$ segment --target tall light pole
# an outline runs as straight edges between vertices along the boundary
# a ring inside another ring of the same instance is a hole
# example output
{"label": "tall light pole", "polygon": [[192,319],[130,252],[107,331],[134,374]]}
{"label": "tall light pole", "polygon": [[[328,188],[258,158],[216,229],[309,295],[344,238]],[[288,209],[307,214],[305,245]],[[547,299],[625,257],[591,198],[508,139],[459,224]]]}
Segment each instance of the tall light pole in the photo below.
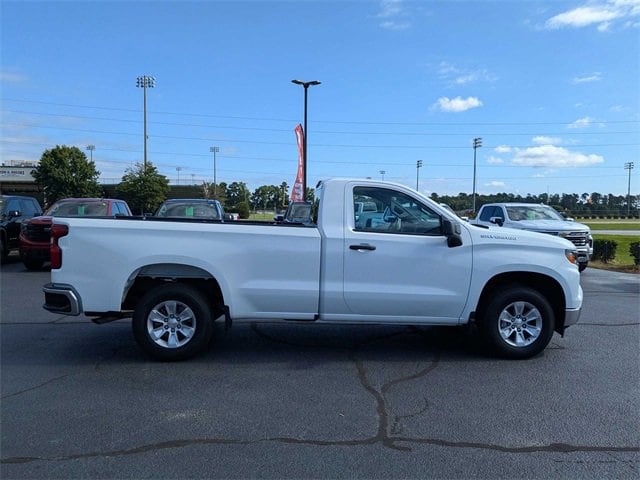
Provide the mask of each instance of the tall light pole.
{"label": "tall light pole", "polygon": [[416,191],[419,191],[419,170],[423,165],[423,161],[421,160],[417,160],[416,165]]}
{"label": "tall light pole", "polygon": [[86,146],[86,150],[90,151],[90,160],[92,163],[92,154],[95,149],[95,145],[91,144]]}
{"label": "tall light pole", "polygon": [[316,80],[306,82],[301,80],[297,80],[293,79],[292,83],[303,86],[304,90],[304,123],[303,127],[304,131],[303,144],[303,155],[304,159],[303,166],[303,182],[302,186],[303,196],[303,201],[307,200],[306,199],[307,177],[307,166],[308,162],[307,153],[308,138],[307,121],[307,102],[308,86],[321,85],[321,82]]}
{"label": "tall light pole", "polygon": [[477,137],[473,139],[473,149],[474,153],[473,166],[473,199],[472,210],[475,215],[476,209],[476,149],[482,147],[482,138]]}
{"label": "tall light pole", "polygon": [[627,205],[627,216],[630,216],[630,189],[631,171],[634,167],[634,162],[628,162],[624,164],[625,171],[626,170],[628,170],[628,184]]}
{"label": "tall light pole", "polygon": [[386,171],[384,170],[380,170],[379,173],[381,174],[382,180],[383,182],[384,180],[384,176],[386,173]]}
{"label": "tall light pole", "polygon": [[177,175],[177,185],[179,185],[180,177],[180,172],[182,169],[181,165],[176,167]]}
{"label": "tall light pole", "polygon": [[210,152],[213,153],[213,171],[214,177],[213,175],[214,187],[214,199],[217,199],[217,173],[216,158],[216,154],[220,151],[218,146],[211,146],[210,148]]}
{"label": "tall light pole", "polygon": [[143,88],[143,95],[144,101],[143,105],[144,117],[144,172],[146,172],[147,166],[147,105],[147,96],[146,92],[147,88],[155,88],[155,77],[145,75],[137,77],[137,87]]}

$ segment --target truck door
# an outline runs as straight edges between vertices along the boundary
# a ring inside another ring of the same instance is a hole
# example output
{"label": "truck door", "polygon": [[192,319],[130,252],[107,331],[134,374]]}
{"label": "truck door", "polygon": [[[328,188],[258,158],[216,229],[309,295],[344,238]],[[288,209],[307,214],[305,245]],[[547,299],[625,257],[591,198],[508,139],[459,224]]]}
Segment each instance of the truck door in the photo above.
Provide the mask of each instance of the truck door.
{"label": "truck door", "polygon": [[[420,321],[438,323],[457,323],[466,303],[471,277],[472,251],[469,237],[464,237],[462,246],[450,248],[443,233],[441,216],[423,202],[414,198],[407,193],[389,188],[357,185],[350,188],[346,195],[348,217],[346,221],[344,243],[344,301],[352,314],[362,316],[362,320],[396,321]],[[355,202],[376,202],[377,211],[357,214],[354,207]]]}

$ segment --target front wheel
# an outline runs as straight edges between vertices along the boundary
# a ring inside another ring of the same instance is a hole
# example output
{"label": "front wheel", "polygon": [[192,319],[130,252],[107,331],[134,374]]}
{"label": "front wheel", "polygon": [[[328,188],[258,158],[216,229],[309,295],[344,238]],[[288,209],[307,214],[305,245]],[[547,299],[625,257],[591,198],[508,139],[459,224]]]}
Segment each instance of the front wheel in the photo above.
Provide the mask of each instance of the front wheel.
{"label": "front wheel", "polygon": [[172,283],[155,288],[144,295],[134,310],[132,326],[135,339],[145,352],[156,359],[164,361],[174,361],[183,360],[195,356],[206,348],[212,336],[213,330],[213,320],[209,303],[199,291],[191,287]]}
{"label": "front wheel", "polygon": [[555,320],[553,310],[547,299],[537,291],[526,287],[512,287],[496,294],[488,303],[480,317],[480,330],[484,338],[491,348],[500,356],[513,359],[526,359],[538,354],[547,346],[553,336]]}

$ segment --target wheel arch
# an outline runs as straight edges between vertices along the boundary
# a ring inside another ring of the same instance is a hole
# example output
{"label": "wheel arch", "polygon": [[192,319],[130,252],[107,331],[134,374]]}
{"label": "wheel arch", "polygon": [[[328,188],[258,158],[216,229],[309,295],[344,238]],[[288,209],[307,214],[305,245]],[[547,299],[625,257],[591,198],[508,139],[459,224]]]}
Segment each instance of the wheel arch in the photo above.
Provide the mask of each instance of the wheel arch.
{"label": "wheel arch", "polygon": [[561,285],[556,279],[544,274],[532,272],[509,272],[496,275],[487,282],[482,291],[475,314],[476,318],[487,306],[492,295],[496,290],[514,286],[517,287],[526,287],[534,289],[546,298],[549,302],[553,310],[555,321],[554,328],[561,336],[564,332],[565,313],[566,303],[565,295]]}
{"label": "wheel arch", "polygon": [[219,282],[211,273],[199,267],[188,265],[165,263],[147,265],[138,269],[129,277],[122,301],[122,310],[134,310],[141,297],[152,288],[170,283],[178,283],[189,286],[202,293],[209,303],[212,309],[219,310],[214,313],[224,313],[224,295]]}

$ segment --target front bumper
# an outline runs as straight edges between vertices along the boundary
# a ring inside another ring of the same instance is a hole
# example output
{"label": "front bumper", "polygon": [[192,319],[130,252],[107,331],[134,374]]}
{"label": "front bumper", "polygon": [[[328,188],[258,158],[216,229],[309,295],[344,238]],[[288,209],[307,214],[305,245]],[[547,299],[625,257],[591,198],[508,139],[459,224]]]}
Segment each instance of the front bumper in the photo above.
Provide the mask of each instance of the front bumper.
{"label": "front bumper", "polygon": [[78,293],[71,285],[62,284],[49,283],[43,286],[43,291],[45,295],[45,301],[43,308],[53,313],[57,313],[75,316],[82,314],[82,304],[81,299]]}

